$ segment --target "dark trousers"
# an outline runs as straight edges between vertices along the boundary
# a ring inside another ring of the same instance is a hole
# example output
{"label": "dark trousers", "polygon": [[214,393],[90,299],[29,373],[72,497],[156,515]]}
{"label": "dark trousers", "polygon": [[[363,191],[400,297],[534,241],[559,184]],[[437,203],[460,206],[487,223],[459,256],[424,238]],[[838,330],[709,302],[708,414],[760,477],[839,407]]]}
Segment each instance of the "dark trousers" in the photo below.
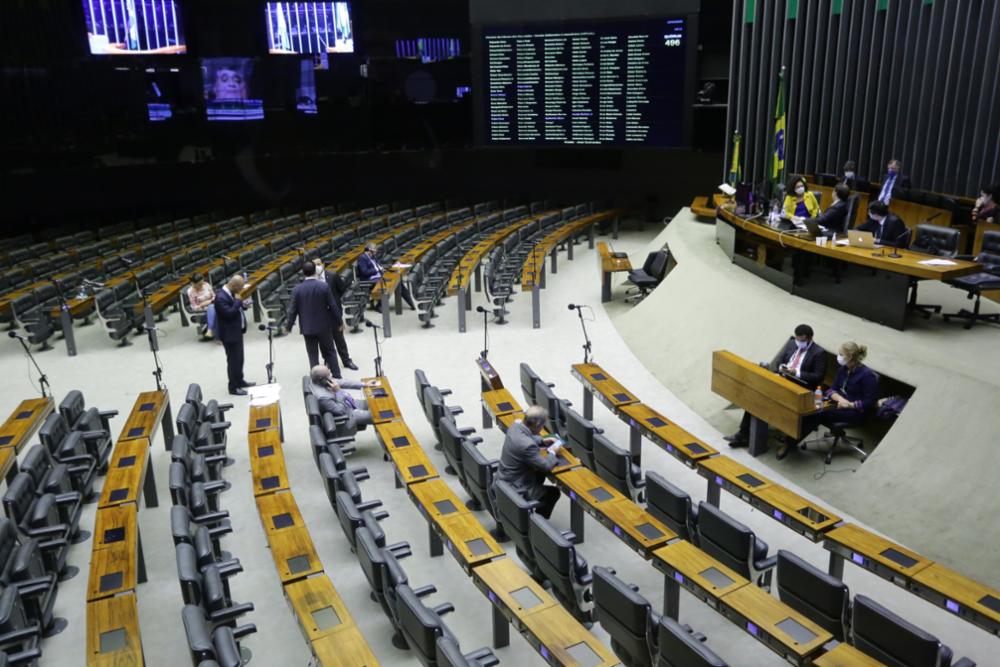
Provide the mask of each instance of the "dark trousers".
{"label": "dark trousers", "polygon": [[549,485],[537,485],[528,490],[525,494],[526,500],[539,501],[539,506],[537,510],[544,518],[549,519],[557,502],[560,497],[560,492],[557,487]]}
{"label": "dark trousers", "polygon": [[[406,284],[400,282],[399,287],[400,293],[402,298],[410,308],[415,310],[416,307],[411,294]],[[381,308],[381,300],[373,300],[371,304],[377,310]]]}
{"label": "dark trousers", "polygon": [[331,371],[333,376],[337,378],[341,377],[340,368],[337,359],[337,355],[333,337],[330,330],[319,334],[303,334],[310,366],[310,369],[319,364],[319,354],[321,351],[324,362]]}
{"label": "dark trousers", "polygon": [[338,325],[333,328],[332,334],[337,352],[342,363],[346,364],[351,361],[351,357],[348,348],[344,332]]}
{"label": "dark trousers", "polygon": [[243,372],[244,360],[244,343],[242,337],[235,342],[223,342],[227,360],[227,364],[228,386],[230,392],[242,387],[245,381]]}
{"label": "dark trousers", "polygon": [[744,439],[749,438],[750,425],[751,421],[751,416],[749,412],[744,411],[741,421],[739,429],[739,433]]}
{"label": "dark trousers", "polygon": [[865,417],[865,413],[859,410],[852,408],[845,409],[837,408],[824,411],[820,413],[804,416],[802,423],[802,434],[798,442],[803,441],[814,431],[821,426],[825,426],[829,427],[835,424],[850,424],[859,423],[863,421]]}

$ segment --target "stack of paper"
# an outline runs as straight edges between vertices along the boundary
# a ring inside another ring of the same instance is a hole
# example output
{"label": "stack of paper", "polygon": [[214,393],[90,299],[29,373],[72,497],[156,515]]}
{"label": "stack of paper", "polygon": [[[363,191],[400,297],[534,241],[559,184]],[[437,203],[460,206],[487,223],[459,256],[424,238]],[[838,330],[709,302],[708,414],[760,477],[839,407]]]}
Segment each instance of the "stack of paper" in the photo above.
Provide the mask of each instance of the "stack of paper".
{"label": "stack of paper", "polygon": [[947,259],[938,259],[937,258],[933,259],[921,260],[919,263],[923,265],[934,266],[955,266],[957,263],[954,261]]}

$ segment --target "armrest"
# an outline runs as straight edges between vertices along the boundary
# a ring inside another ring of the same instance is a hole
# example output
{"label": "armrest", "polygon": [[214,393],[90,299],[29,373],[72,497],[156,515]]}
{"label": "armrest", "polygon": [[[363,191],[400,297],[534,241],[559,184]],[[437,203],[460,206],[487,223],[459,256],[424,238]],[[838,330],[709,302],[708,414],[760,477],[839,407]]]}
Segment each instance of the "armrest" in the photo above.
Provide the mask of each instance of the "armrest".
{"label": "armrest", "polygon": [[231,426],[231,422],[227,421],[221,422],[210,422],[210,427],[213,432],[226,431]]}
{"label": "armrest", "polygon": [[759,571],[763,571],[768,570],[775,567],[777,562],[777,556],[775,555],[759,561],[755,561],[754,566]]}
{"label": "armrest", "polygon": [[228,457],[224,454],[205,456],[204,460],[207,464],[212,465],[216,464],[225,463]]}
{"label": "armrest", "polygon": [[[335,444],[340,445],[352,443],[356,440],[353,436],[340,436],[332,438],[326,438],[327,444]],[[356,449],[353,447],[341,447],[341,451],[346,454],[348,449],[350,449],[352,454]],[[348,418],[344,418],[345,424],[348,420]]]}
{"label": "armrest", "polygon": [[119,410],[99,410],[98,413],[102,420],[113,418],[119,414]]}
{"label": "armrest", "polygon": [[379,507],[383,504],[381,500],[377,499],[373,500],[362,502],[356,505],[359,512],[361,512]]}
{"label": "armrest", "polygon": [[439,393],[443,396],[447,396],[452,394],[454,390],[448,389],[440,389],[439,387]]}
{"label": "armrest", "polygon": [[64,463],[68,464],[73,463],[82,463],[89,467],[94,461],[93,457],[86,455],[76,455],[72,456],[65,456],[56,459],[60,463]]}
{"label": "armrest", "polygon": [[93,430],[89,431],[85,431],[81,432],[81,437],[86,441],[98,440],[104,438],[109,437],[109,433],[104,430]]}
{"label": "armrest", "polygon": [[476,445],[477,445],[483,442],[483,438],[478,436],[472,436],[474,437],[469,437],[465,439],[471,444]]}
{"label": "armrest", "polygon": [[200,525],[203,525],[209,523],[214,523],[224,519],[228,519],[230,515],[228,510],[218,510],[220,511],[209,512],[196,517],[194,517],[194,521]]}
{"label": "armrest", "polygon": [[593,577],[591,572],[587,572],[587,573],[579,576],[578,579],[579,583],[583,585],[588,586],[592,584]]}
{"label": "armrest", "polygon": [[422,598],[437,592],[436,586],[430,584],[412,590],[418,598]]}
{"label": "armrest", "polygon": [[235,404],[231,403],[227,403],[223,404],[218,402],[217,407],[221,414],[233,408]]}
{"label": "armrest", "polygon": [[69,542],[65,539],[59,538],[61,539],[56,539],[39,542],[39,547],[42,552],[46,552],[66,548]]}
{"label": "armrest", "polygon": [[216,563],[216,567],[221,577],[225,579],[233,576],[244,571],[240,560],[235,558],[224,561],[220,561]]}
{"label": "armrest", "polygon": [[454,604],[447,602],[439,605],[433,608],[433,612],[440,617],[455,610]]}
{"label": "armrest", "polygon": [[22,597],[38,595],[47,591],[52,584],[52,577],[50,574],[49,577],[38,577],[28,580],[15,582],[11,582],[11,585],[16,587]]}
{"label": "armrest", "polygon": [[24,641],[40,635],[41,629],[37,623],[32,625],[0,635],[0,645],[8,646],[16,643],[20,643]]}
{"label": "armrest", "polygon": [[208,615],[209,620],[215,623],[226,623],[232,621],[247,613],[254,610],[254,605],[251,603],[244,603],[226,608],[210,612]]}
{"label": "armrest", "polygon": [[464,411],[461,407],[457,406],[446,406],[449,411],[454,415],[462,414]]}
{"label": "armrest", "polygon": [[72,505],[80,503],[82,499],[81,493],[73,491],[74,492],[68,492],[56,495],[55,500],[57,505]]}
{"label": "armrest", "polygon": [[561,536],[566,540],[574,544],[577,542],[577,537],[574,532],[570,531],[561,531]]}
{"label": "armrest", "polygon": [[383,510],[372,513],[372,516],[378,521],[384,520],[390,516],[388,512]]}
{"label": "armrest", "polygon": [[17,653],[7,653],[11,665],[29,664],[33,664],[33,661],[41,657],[41,649],[37,648],[34,648],[29,650],[21,651]]}
{"label": "armrest", "polygon": [[193,445],[192,448],[195,452],[203,454],[210,453],[221,452],[223,456],[227,449],[227,444],[208,444],[206,445]]}
{"label": "armrest", "polygon": [[257,628],[256,625],[251,623],[239,626],[233,629],[232,632],[234,638],[237,639],[244,637],[257,632]]}
{"label": "armrest", "polygon": [[228,523],[213,527],[207,529],[211,538],[216,539],[222,536],[234,532],[231,524]]}
{"label": "armrest", "polygon": [[220,493],[226,489],[226,482],[223,480],[208,482],[203,483],[203,487],[205,492],[210,495]]}
{"label": "armrest", "polygon": [[464,436],[468,436],[477,431],[474,427],[462,427],[458,429],[459,433]]}
{"label": "armrest", "polygon": [[404,558],[412,554],[411,548],[408,542],[402,541],[385,546],[384,549],[393,554],[397,559]]}
{"label": "armrest", "polygon": [[952,663],[951,667],[976,667],[976,663],[968,658],[964,657],[959,660]]}

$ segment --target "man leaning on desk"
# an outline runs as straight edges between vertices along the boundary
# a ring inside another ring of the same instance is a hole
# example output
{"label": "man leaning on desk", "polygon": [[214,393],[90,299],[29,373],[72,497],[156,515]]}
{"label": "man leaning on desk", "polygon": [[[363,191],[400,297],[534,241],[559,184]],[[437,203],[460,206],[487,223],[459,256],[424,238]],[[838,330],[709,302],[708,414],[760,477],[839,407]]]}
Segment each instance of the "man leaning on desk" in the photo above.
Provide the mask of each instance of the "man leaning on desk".
{"label": "man leaning on desk", "polygon": [[[558,488],[544,484],[546,474],[558,464],[557,457],[561,444],[554,438],[543,439],[540,434],[548,417],[546,410],[539,406],[532,406],[527,409],[522,420],[516,422],[508,429],[503,445],[496,479],[508,483],[528,501],[539,501],[538,512],[548,520],[560,495]],[[541,456],[539,448],[543,445],[548,445],[549,456],[545,457]]]}
{"label": "man leaning on desk", "polygon": [[873,234],[875,242],[881,245],[894,246],[898,248],[908,246],[907,240],[909,235],[909,230],[903,222],[895,215],[890,212],[888,206],[880,201],[875,201],[869,207],[869,215],[867,220],[856,228],[860,231],[867,231]]}
{"label": "man leaning on desk", "polygon": [[[794,336],[789,339],[774,358],[769,362],[760,362],[760,365],[811,388],[821,385],[826,373],[826,351],[813,341],[813,328],[806,324],[799,324],[794,331]],[[739,431],[725,438],[731,447],[747,446],[749,439],[751,414],[744,412]]]}

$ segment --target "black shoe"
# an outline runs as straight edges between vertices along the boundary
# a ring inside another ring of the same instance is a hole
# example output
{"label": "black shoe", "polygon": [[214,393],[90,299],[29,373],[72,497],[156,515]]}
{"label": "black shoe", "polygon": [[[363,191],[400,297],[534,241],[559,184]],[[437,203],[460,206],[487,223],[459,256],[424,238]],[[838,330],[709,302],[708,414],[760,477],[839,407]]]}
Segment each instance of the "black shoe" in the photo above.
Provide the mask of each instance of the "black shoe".
{"label": "black shoe", "polygon": [[247,393],[245,389],[241,388],[237,388],[235,389],[231,389],[229,392],[230,395],[239,396],[243,396],[247,395]]}
{"label": "black shoe", "polygon": [[724,440],[729,443],[729,446],[733,448],[744,447],[748,446],[748,438],[738,431],[737,433],[724,437]]}
{"label": "black shoe", "polygon": [[343,362],[343,366],[348,369],[355,371],[359,370],[358,366],[351,360],[348,360]]}
{"label": "black shoe", "polygon": [[249,381],[243,381],[240,386],[241,388],[245,388],[255,386],[256,384],[255,382]]}
{"label": "black shoe", "polygon": [[790,445],[786,442],[783,442],[780,446],[776,452],[776,459],[780,461],[784,459],[787,455],[790,449]]}
{"label": "black shoe", "polygon": [[408,304],[411,311],[415,311],[417,310],[416,306],[412,303],[410,303]]}

